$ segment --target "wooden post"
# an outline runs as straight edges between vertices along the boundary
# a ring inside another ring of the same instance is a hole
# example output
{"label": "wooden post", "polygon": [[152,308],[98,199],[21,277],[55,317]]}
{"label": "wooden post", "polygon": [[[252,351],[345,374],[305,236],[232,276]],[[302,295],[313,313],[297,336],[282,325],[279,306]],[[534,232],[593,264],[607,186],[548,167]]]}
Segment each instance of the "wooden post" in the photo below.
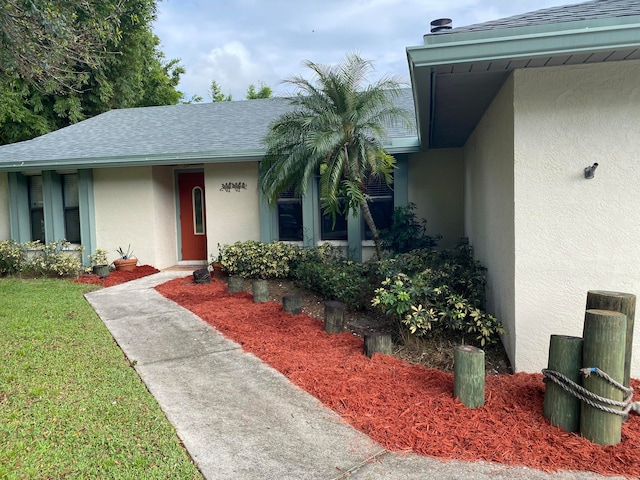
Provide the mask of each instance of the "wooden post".
{"label": "wooden post", "polygon": [[626,293],[602,291],[588,291],[587,295],[586,310],[592,309],[603,310],[618,312],[625,314],[627,322],[625,345],[625,368],[623,386],[630,387],[630,376],[634,326],[636,302],[636,296],[632,294]]}
{"label": "wooden post", "polygon": [[[626,319],[624,314],[617,312],[598,310],[587,310],[585,315],[583,353],[583,368],[597,367],[621,384],[624,376],[624,361],[625,355],[624,348],[626,333]],[[601,445],[615,445],[621,441],[622,416],[606,412],[582,402],[580,433],[586,438]],[[583,378],[583,387],[596,395],[610,399],[619,401],[623,400],[623,393],[595,374]]]}
{"label": "wooden post", "polygon": [[378,333],[372,334],[364,334],[364,354],[370,358],[375,353],[392,354],[393,348],[392,338],[390,334]]}
{"label": "wooden post", "polygon": [[244,290],[244,278],[240,276],[235,276],[231,275],[233,276],[229,276],[228,285],[227,289],[228,293],[236,293],[240,292]]}
{"label": "wooden post", "polygon": [[343,302],[335,301],[326,301],[325,304],[324,327],[326,332],[331,334],[335,333],[339,333],[344,330],[345,322],[344,317],[345,309],[345,305]]}
{"label": "wooden post", "polygon": [[483,406],[485,399],[484,391],[485,381],[485,355],[483,350],[469,345],[459,345],[454,348],[454,397],[457,397],[466,407],[473,408]]}
{"label": "wooden post", "polygon": [[[552,425],[560,427],[568,432],[578,432],[580,428],[580,419],[581,403],[579,399],[565,390],[561,386],[550,380],[546,380],[544,403],[544,415]],[[551,335],[548,362],[548,370],[558,372],[579,385],[583,384],[580,371],[582,367],[583,351],[583,339],[579,337],[558,335]]]}
{"label": "wooden post", "polygon": [[297,315],[302,312],[301,301],[301,296],[294,294],[288,294],[283,296],[282,301],[284,311],[289,313],[293,315]]}
{"label": "wooden post", "polygon": [[268,282],[264,278],[259,280],[255,280],[252,284],[252,288],[253,296],[254,303],[260,303],[267,302],[269,298],[268,287]]}

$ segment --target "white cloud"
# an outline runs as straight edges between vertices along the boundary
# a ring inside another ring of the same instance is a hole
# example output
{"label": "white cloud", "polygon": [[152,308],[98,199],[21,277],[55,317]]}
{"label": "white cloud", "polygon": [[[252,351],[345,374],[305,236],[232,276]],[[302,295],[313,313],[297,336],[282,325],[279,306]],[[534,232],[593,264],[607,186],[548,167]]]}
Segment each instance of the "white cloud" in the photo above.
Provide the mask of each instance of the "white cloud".
{"label": "white cloud", "polygon": [[207,94],[211,81],[215,79],[226,93],[231,92],[236,100],[243,99],[248,85],[263,81],[279,94],[288,90],[280,84],[282,79],[298,74],[307,75],[301,63],[307,59],[319,63],[337,63],[349,52],[359,52],[364,58],[373,60],[377,73],[398,75],[408,80],[408,70],[405,48],[421,44],[432,20],[445,17],[452,18],[454,27],[476,23],[566,3],[567,0],[460,0],[333,0],[272,0],[268,2],[261,0],[164,0],[158,4],[159,13],[155,28],[167,58],[179,58],[187,71],[178,87],[188,95],[199,94],[208,101]]}

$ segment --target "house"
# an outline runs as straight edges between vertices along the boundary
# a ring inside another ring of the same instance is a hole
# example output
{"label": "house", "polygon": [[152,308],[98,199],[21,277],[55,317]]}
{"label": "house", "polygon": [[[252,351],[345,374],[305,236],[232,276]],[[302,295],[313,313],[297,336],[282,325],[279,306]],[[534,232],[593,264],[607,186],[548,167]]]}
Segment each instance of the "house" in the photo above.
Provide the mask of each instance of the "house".
{"label": "house", "polygon": [[[310,185],[311,194],[302,199],[285,194],[272,208],[261,197],[258,187],[258,167],[264,148],[261,143],[271,121],[291,108],[288,100],[280,98],[257,100],[113,110],[79,123],[28,141],[0,147],[0,239],[55,241],[63,238],[85,247],[85,256],[99,247],[114,252],[117,247],[131,245],[140,261],[163,269],[178,264],[203,264],[218,253],[218,245],[249,239],[266,241],[283,240],[311,246],[326,241],[342,246],[355,258],[369,255],[373,248],[362,219],[350,217],[334,224],[321,215],[317,184]],[[409,170],[420,158],[408,158],[419,151],[416,130],[397,127],[389,129],[388,151],[399,161],[392,190],[383,185],[370,185],[378,216],[388,222],[392,208],[412,202],[436,205],[421,198],[432,194],[416,190],[410,192]],[[434,196],[438,191],[443,212],[458,210],[450,217],[441,214],[442,224],[433,223],[433,232],[442,230],[453,243],[462,233],[462,199],[461,166],[443,166],[459,189],[443,192],[432,180]],[[412,91],[405,88],[397,100],[399,106],[413,111]]]}
{"label": "house", "polygon": [[[509,333],[502,339],[516,371],[538,371],[546,365],[550,334],[581,335],[586,291],[592,289],[640,293],[640,188],[640,3],[620,0],[597,0],[424,35],[424,45],[406,48],[413,87],[398,98],[399,105],[416,110],[416,130],[391,129],[387,149],[398,161],[393,191],[373,184],[370,191],[381,220],[388,219],[390,208],[414,202],[419,216],[428,219],[429,232],[443,234],[442,246],[452,246],[460,236],[468,236],[478,258],[488,267],[488,310],[503,321]],[[131,243],[140,261],[160,268],[205,262],[217,254],[217,246],[239,240],[287,240],[309,246],[328,241],[343,246],[353,258],[367,258],[372,249],[362,219],[350,217],[333,225],[321,216],[317,185],[312,184],[305,199],[284,194],[273,208],[262,199],[257,185],[259,160],[264,151],[260,141],[272,120],[290,108],[286,99],[274,99],[115,110],[32,140],[0,147],[0,239],[52,241],[63,237],[85,246],[86,254],[98,247],[111,251]],[[592,179],[585,178],[585,167],[599,165]],[[635,357],[631,375],[640,376],[640,360]],[[640,336],[636,337],[635,350],[640,351]]]}
{"label": "house", "polygon": [[[546,366],[550,334],[581,336],[587,290],[611,290],[640,295],[640,2],[627,0],[596,0],[583,3],[545,9],[521,15],[425,35],[423,45],[407,49],[418,120],[420,142],[428,156],[436,152],[456,163],[462,156],[464,165],[464,232],[472,244],[477,258],[488,267],[488,310],[503,321],[509,333],[503,339],[508,355],[517,371],[538,371]],[[635,335],[631,375],[640,376],[640,334]],[[586,178],[585,168],[597,165],[593,178]]]}

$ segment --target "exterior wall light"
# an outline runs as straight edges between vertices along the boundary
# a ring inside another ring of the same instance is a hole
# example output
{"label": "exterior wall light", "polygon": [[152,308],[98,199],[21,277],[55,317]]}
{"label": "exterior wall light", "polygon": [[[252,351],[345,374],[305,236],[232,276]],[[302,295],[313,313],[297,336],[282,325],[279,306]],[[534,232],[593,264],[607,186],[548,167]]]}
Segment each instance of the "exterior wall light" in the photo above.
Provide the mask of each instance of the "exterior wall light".
{"label": "exterior wall light", "polygon": [[585,167],[584,170],[584,174],[586,179],[590,179],[594,178],[596,168],[598,167],[598,163],[595,163],[591,166]]}

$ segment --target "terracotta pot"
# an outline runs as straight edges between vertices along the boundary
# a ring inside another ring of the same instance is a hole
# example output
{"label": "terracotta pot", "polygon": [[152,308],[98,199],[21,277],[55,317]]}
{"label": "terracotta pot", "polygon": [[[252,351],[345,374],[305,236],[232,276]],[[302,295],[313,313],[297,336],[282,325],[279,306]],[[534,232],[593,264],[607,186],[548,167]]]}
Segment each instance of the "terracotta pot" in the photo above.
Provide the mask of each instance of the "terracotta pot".
{"label": "terracotta pot", "polygon": [[135,258],[131,259],[119,259],[114,261],[113,263],[117,271],[130,271],[134,270],[137,264],[138,260]]}
{"label": "terracotta pot", "polygon": [[213,277],[218,278],[224,278],[228,276],[226,272],[224,272],[220,263],[216,262],[212,264],[213,276]]}

